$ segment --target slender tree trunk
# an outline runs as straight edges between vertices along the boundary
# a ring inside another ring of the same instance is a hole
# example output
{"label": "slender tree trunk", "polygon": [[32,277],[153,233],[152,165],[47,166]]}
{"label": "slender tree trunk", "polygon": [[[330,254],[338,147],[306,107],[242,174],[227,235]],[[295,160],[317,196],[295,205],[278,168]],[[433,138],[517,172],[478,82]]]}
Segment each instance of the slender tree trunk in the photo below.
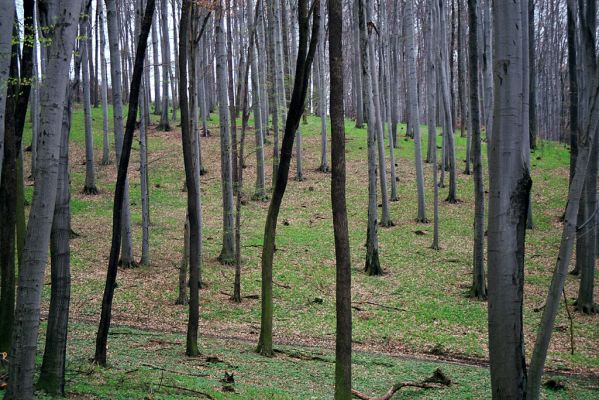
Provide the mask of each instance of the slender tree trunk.
{"label": "slender tree trunk", "polygon": [[434,212],[433,221],[434,225],[433,232],[433,240],[431,248],[435,250],[440,250],[439,239],[439,195],[437,152],[436,114],[437,96],[436,90],[438,78],[437,76],[434,40],[434,29],[436,16],[434,6],[435,0],[428,1],[428,25],[426,29],[427,65],[426,69],[427,73],[427,115],[428,135],[430,155],[430,160],[432,164],[434,199]]}
{"label": "slender tree trunk", "polygon": [[326,99],[326,79],[325,66],[326,60],[324,52],[326,39],[324,33],[324,23],[325,19],[324,17],[325,9],[323,0],[318,0],[320,3],[321,21],[323,21],[320,28],[319,39],[320,40],[317,52],[318,62],[315,63],[316,69],[318,92],[318,104],[321,123],[321,160],[319,168],[319,171],[324,172],[329,172],[330,169],[328,164],[327,155],[327,142],[326,109],[327,100]]}
{"label": "slender tree trunk", "polygon": [[[91,91],[89,61],[89,55],[91,48],[88,48],[90,41],[85,38],[80,41],[82,60],[82,75],[83,97],[84,120],[85,136],[86,170],[83,193],[89,195],[94,195],[98,193],[95,182],[96,178],[95,174],[94,155],[93,132],[92,126],[91,103]],[[91,27],[87,16],[83,16],[80,25],[80,34],[91,37],[92,33]],[[91,8],[91,0],[90,0],[85,8],[85,15],[89,15]]]}
{"label": "slender tree trunk", "polygon": [[363,128],[364,120],[364,101],[363,94],[362,69],[360,63],[360,40],[359,17],[359,0],[353,0],[352,13],[352,37],[354,42],[352,46],[353,54],[352,62],[356,70],[355,90],[354,90],[356,98],[356,128]]}
{"label": "slender tree trunk", "polygon": [[294,85],[287,117],[281,152],[281,161],[266,221],[262,253],[261,328],[257,351],[261,354],[267,356],[273,356],[272,339],[272,269],[277,220],[284,193],[286,188],[295,133],[299,124],[304,109],[309,77],[309,73],[318,41],[320,18],[319,10],[321,6],[319,2],[314,3],[312,10],[312,32],[308,38],[309,23],[308,4],[307,0],[298,0],[298,12],[299,40]]}
{"label": "slender tree trunk", "polygon": [[359,0],[359,18],[360,41],[362,76],[362,81],[366,89],[364,98],[366,99],[367,105],[366,109],[368,125],[367,136],[368,172],[368,218],[367,229],[365,271],[368,275],[382,275],[383,271],[380,265],[379,257],[377,213],[377,193],[376,138],[374,108],[371,94],[372,92],[372,79],[370,73],[370,67],[367,54],[368,43],[368,39],[366,31],[366,13],[364,0]]}
{"label": "slender tree trunk", "polygon": [[161,115],[161,109],[162,105],[161,96],[160,73],[161,69],[159,55],[159,48],[160,44],[158,37],[158,30],[156,26],[158,18],[154,18],[152,22],[151,34],[152,42],[152,61],[153,65],[152,72],[153,70],[154,93],[154,111],[153,111],[155,115]]}
{"label": "slender tree trunk", "polygon": [[64,396],[66,355],[71,283],[70,268],[70,242],[71,226],[69,178],[69,163],[68,146],[71,123],[71,90],[67,89],[66,99],[63,115],[58,173],[56,200],[50,238],[51,266],[51,295],[46,338],[42,365],[37,387],[52,395]]}
{"label": "slender tree trunk", "polygon": [[223,217],[223,243],[220,254],[218,258],[221,263],[226,264],[233,264],[235,257],[234,232],[233,184],[232,175],[231,143],[229,115],[227,109],[228,102],[227,95],[228,80],[227,73],[227,59],[225,42],[224,21],[217,17],[215,30],[216,32],[216,47],[215,47],[218,88],[220,132],[221,179],[222,185]]}
{"label": "slender tree trunk", "polygon": [[[105,0],[107,15],[107,24],[110,55],[113,109],[113,115],[116,159],[120,161],[123,143],[123,110],[122,95],[123,91],[121,85],[122,81],[121,66],[121,55],[118,43],[119,31],[117,20],[116,0]],[[130,217],[128,181],[126,181],[122,211],[123,215],[121,222],[122,235],[121,236],[122,243],[121,256],[119,263],[125,267],[135,267],[135,262],[133,258]]]}
{"label": "slender tree trunk", "polygon": [[[162,73],[162,98],[161,115],[158,129],[164,131],[170,131],[171,129],[169,121],[169,92],[169,81],[171,73],[170,70],[171,66],[169,33],[168,26],[168,0],[160,0],[160,17],[161,39],[161,51]],[[174,109],[174,92],[172,92],[173,107]]]}
{"label": "slender tree trunk", "polygon": [[407,19],[406,32],[407,61],[408,67],[408,82],[409,94],[408,99],[411,110],[410,115],[412,119],[412,123],[415,151],[415,160],[416,178],[418,197],[418,211],[416,221],[422,223],[427,223],[425,203],[424,180],[421,145],[420,126],[420,115],[418,101],[416,62],[415,52],[414,27],[414,0],[408,0],[406,4],[406,21]]}
{"label": "slender tree trunk", "polygon": [[535,48],[536,44],[535,33],[535,0],[527,0],[528,18],[528,36],[529,44],[528,48],[529,56],[529,121],[530,149],[535,151],[537,144],[537,137],[538,133],[537,120],[536,93],[537,89],[536,74],[536,52]]}
{"label": "slender tree trunk", "polygon": [[6,399],[31,399],[34,395],[33,383],[40,311],[41,292],[56,198],[61,127],[70,60],[77,29],[77,21],[81,7],[81,2],[77,0],[65,0],[60,3],[49,3],[40,16],[43,25],[50,23],[61,29],[51,30],[50,44],[47,48],[48,59],[45,74],[53,78],[45,81],[40,90],[41,120],[41,130],[44,140],[39,144],[38,155],[39,167],[30,212],[22,265],[20,270],[15,313],[15,327],[11,350],[11,362],[9,368],[9,379],[11,383],[5,396]]}
{"label": "slender tree trunk", "polygon": [[[369,124],[372,123],[376,136],[376,143],[378,151],[378,164],[381,193],[382,212],[381,223],[381,227],[389,227],[394,225],[389,214],[389,206],[387,186],[384,146],[383,121],[381,111],[381,103],[378,74],[376,67],[374,48],[374,37],[375,33],[370,24],[368,27],[368,59],[371,77],[371,91],[369,92],[373,102],[374,120],[368,118]],[[373,13],[372,5],[369,1],[366,8],[366,16],[368,21],[372,21]]]}
{"label": "slender tree trunk", "polygon": [[493,42],[495,46],[493,56],[495,85],[493,127],[489,153],[489,174],[488,271],[489,351],[493,399],[526,399],[526,372],[522,312],[524,281],[524,264],[526,221],[531,181],[523,150],[523,142],[528,140],[528,133],[524,138],[522,126],[524,82],[523,73],[523,38],[520,29],[521,24],[522,0],[493,4]]}
{"label": "slender tree trunk", "polygon": [[[484,265],[484,194],[481,145],[480,122],[478,96],[478,89],[479,85],[478,74],[478,36],[472,33],[469,37],[468,47],[469,53],[469,65],[470,113],[472,132],[473,156],[474,187],[475,205],[474,228],[473,267],[473,280],[470,292],[470,296],[480,299],[486,299],[486,285]],[[468,22],[471,32],[476,32],[478,28],[477,3],[478,0],[468,0]]]}
{"label": "slender tree trunk", "polygon": [[346,189],[345,140],[343,96],[344,92],[343,65],[343,49],[337,44],[342,43],[343,9],[341,0],[328,0],[329,28],[330,103],[331,127],[331,153],[332,162],[331,195],[335,242],[336,266],[336,352],[335,375],[335,400],[347,400],[351,399],[352,382],[351,378],[352,326],[351,291],[351,262],[345,193]]}
{"label": "slender tree trunk", "polygon": [[[266,199],[265,182],[264,153],[264,132],[262,111],[261,104],[260,79],[259,77],[260,73],[258,68],[257,51],[253,49],[249,61],[251,68],[252,96],[255,132],[256,169],[257,167],[255,190],[253,199],[261,201]],[[250,12],[248,24],[249,27],[257,26],[258,21],[253,19]],[[252,8],[253,0],[250,5]]]}
{"label": "slender tree trunk", "polygon": [[98,17],[100,41],[100,52],[101,76],[102,81],[100,90],[101,90],[102,109],[103,121],[103,154],[101,164],[106,165],[110,164],[109,132],[108,119],[108,78],[105,51],[106,41],[105,43],[104,22],[103,9],[102,0],[98,0],[98,7],[99,17]]}
{"label": "slender tree trunk", "polygon": [[108,332],[110,327],[112,304],[118,268],[119,251],[121,239],[121,227],[126,197],[127,169],[128,169],[136,121],[139,96],[148,35],[150,30],[155,6],[155,0],[147,0],[138,43],[136,50],[135,60],[130,92],[130,101],[128,111],[125,134],[123,139],[121,156],[118,165],[117,181],[115,189],[113,209],[113,221],[111,247],[106,281],[103,295],[101,315],[96,338],[96,346],[94,358],[94,362],[102,366],[106,366]]}

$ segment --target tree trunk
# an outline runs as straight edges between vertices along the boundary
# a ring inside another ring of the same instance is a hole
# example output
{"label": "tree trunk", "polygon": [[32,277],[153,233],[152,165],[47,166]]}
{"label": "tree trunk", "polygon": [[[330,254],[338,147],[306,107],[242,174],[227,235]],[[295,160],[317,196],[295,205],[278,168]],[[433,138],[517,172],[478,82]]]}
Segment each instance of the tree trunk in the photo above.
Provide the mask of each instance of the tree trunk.
{"label": "tree trunk", "polygon": [[356,70],[355,90],[354,90],[356,98],[356,128],[363,128],[364,120],[364,105],[362,75],[362,69],[360,63],[360,40],[359,17],[359,0],[353,0],[352,15],[352,33],[353,43],[352,48],[353,52],[352,63]]}
{"label": "tree trunk", "polygon": [[40,375],[37,387],[52,395],[64,396],[66,355],[71,283],[70,268],[70,242],[71,226],[69,178],[69,138],[71,123],[71,90],[67,89],[66,99],[63,115],[58,173],[56,200],[50,238],[51,266],[51,295],[44,352]]}
{"label": "tree trunk", "polygon": [[121,156],[118,165],[117,181],[115,189],[113,209],[113,221],[111,247],[106,282],[103,295],[101,315],[96,340],[96,346],[94,358],[94,362],[102,366],[106,366],[108,332],[110,326],[113,298],[118,268],[119,249],[121,240],[121,228],[123,214],[122,210],[125,208],[127,175],[136,121],[139,96],[148,35],[151,28],[151,24],[155,6],[155,0],[147,0],[136,51],[133,74],[131,82],[130,96],[125,134],[123,139]]}
{"label": "tree trunk", "polygon": [[438,79],[437,76],[434,40],[434,28],[436,18],[434,4],[437,0],[430,0],[428,4],[429,5],[428,16],[428,25],[426,29],[427,67],[427,77],[426,81],[427,87],[427,115],[428,135],[430,155],[430,161],[432,164],[434,197],[434,211],[433,224],[434,222],[432,249],[436,250],[440,250],[439,239],[439,196],[437,150],[436,116],[437,94],[436,92]]}
{"label": "tree trunk", "polygon": [[31,399],[34,395],[33,384],[40,312],[41,293],[56,199],[60,143],[60,136],[69,66],[77,29],[77,22],[82,3],[77,0],[66,0],[60,4],[51,3],[41,11],[40,19],[42,27],[50,23],[61,28],[52,30],[50,43],[47,48],[48,59],[46,69],[46,76],[51,76],[40,89],[41,123],[41,130],[44,140],[40,142],[38,153],[39,167],[31,205],[22,265],[20,270],[15,313],[15,326],[19,328],[14,331],[11,352],[11,362],[9,368],[9,379],[11,383],[6,394],[5,399]]}
{"label": "tree trunk", "polygon": [[422,223],[428,222],[426,216],[423,167],[422,158],[420,128],[420,115],[418,103],[418,93],[417,88],[418,78],[416,70],[415,44],[414,35],[414,0],[408,0],[406,4],[406,11],[405,9],[407,23],[406,28],[406,38],[408,73],[408,86],[409,92],[408,99],[410,106],[410,115],[412,119],[412,123],[415,151],[415,160],[416,178],[418,197],[418,211],[416,221]]}
{"label": "tree trunk", "polygon": [[[473,158],[474,186],[475,207],[474,226],[473,271],[473,280],[470,292],[470,296],[483,300],[487,297],[484,263],[484,194],[481,145],[480,122],[478,96],[479,79],[478,78],[478,36],[472,33],[469,37],[468,47],[469,53],[469,65],[470,113],[472,132]],[[478,28],[477,0],[468,0],[468,21],[471,32],[476,32]]]}
{"label": "tree trunk", "polygon": [[109,132],[108,119],[108,79],[105,52],[105,45],[106,47],[104,28],[104,21],[102,0],[98,0],[98,7],[99,17],[98,17],[100,41],[100,52],[101,76],[102,81],[100,90],[101,90],[102,109],[103,121],[103,154],[101,164],[106,165],[110,164]]}
{"label": "tree trunk", "polygon": [[[256,181],[253,199],[261,201],[266,199],[265,182],[264,153],[264,136],[263,119],[261,105],[261,101],[260,82],[258,64],[258,51],[252,50],[249,61],[251,68],[252,96],[255,132],[256,164]],[[255,28],[258,24],[258,20],[254,20],[250,12],[248,15],[248,26],[250,30]],[[249,7],[252,8],[253,1],[251,1]]]}
{"label": "tree trunk", "polygon": [[493,13],[494,73],[495,81],[493,128],[489,153],[489,165],[488,276],[489,348],[492,394],[494,399],[526,399],[526,374],[522,312],[524,280],[524,262],[526,222],[531,180],[523,151],[523,142],[528,140],[528,134],[524,138],[522,126],[524,82],[523,73],[521,19],[522,1],[518,1],[494,4]]}
{"label": "tree trunk", "polygon": [[286,188],[295,133],[299,124],[304,108],[309,77],[309,73],[318,41],[318,33],[320,21],[319,11],[320,7],[320,2],[314,3],[312,10],[312,34],[308,38],[309,23],[308,4],[307,0],[298,0],[298,12],[299,40],[294,85],[288,113],[281,151],[281,161],[266,221],[262,255],[261,326],[257,352],[266,356],[273,356],[272,339],[272,269],[277,220],[284,193]]}
{"label": "tree trunk", "polygon": [[[389,227],[394,225],[389,214],[389,205],[387,189],[386,171],[384,147],[383,121],[381,111],[381,102],[379,86],[378,72],[376,66],[374,47],[375,33],[372,28],[372,25],[368,25],[368,42],[367,46],[368,54],[368,59],[371,77],[371,90],[369,93],[373,103],[374,120],[369,118],[368,120],[375,130],[376,139],[376,143],[378,151],[378,164],[381,193],[382,212],[381,223],[381,227]],[[374,13],[372,7],[372,3],[368,2],[366,9],[366,16],[368,21],[372,21]]]}
{"label": "tree trunk", "polygon": [[232,264],[235,259],[234,230],[233,187],[232,174],[231,143],[230,133],[229,116],[227,109],[228,102],[227,95],[228,80],[227,73],[227,59],[225,42],[224,21],[217,17],[215,30],[216,32],[216,45],[215,49],[216,59],[216,68],[218,88],[220,134],[221,177],[222,187],[223,217],[223,243],[220,254],[218,258],[222,264]]}
{"label": "tree trunk", "polygon": [[368,170],[368,204],[367,243],[365,266],[365,272],[369,275],[382,275],[383,271],[380,265],[379,256],[377,216],[377,193],[376,138],[374,108],[371,94],[372,92],[372,81],[370,73],[370,66],[368,60],[368,39],[366,31],[366,13],[364,0],[358,0],[359,14],[360,43],[362,75],[362,81],[365,87],[365,97],[367,104],[366,110],[368,123],[367,138]]}
{"label": "tree trunk", "polygon": [[[122,81],[121,70],[121,55],[119,47],[119,29],[117,21],[116,0],[105,0],[107,15],[107,24],[110,55],[113,109],[114,130],[116,159],[120,161],[123,143],[123,110],[122,95],[123,91],[121,85]],[[125,185],[124,198],[122,210],[123,216],[121,220],[122,235],[121,236],[122,244],[120,264],[127,268],[135,266],[132,251],[128,182],[126,180]]]}
{"label": "tree trunk", "polygon": [[352,384],[351,375],[352,328],[351,289],[351,262],[345,193],[346,189],[345,141],[343,96],[344,92],[343,65],[343,48],[337,44],[342,43],[343,9],[341,0],[328,0],[329,28],[330,103],[331,129],[331,155],[332,163],[331,196],[335,242],[336,266],[336,355],[335,372],[335,400],[350,400]]}
{"label": "tree trunk", "polygon": [[[168,0],[160,0],[160,17],[161,39],[161,51],[162,73],[162,101],[160,123],[159,121],[158,129],[164,131],[170,131],[171,129],[169,122],[169,97],[168,93],[169,89],[170,69],[171,60],[170,57],[170,46],[168,26]],[[174,107],[174,93],[172,93],[173,103],[173,109]]]}
{"label": "tree trunk", "polygon": [[92,126],[91,103],[91,91],[89,61],[89,55],[91,48],[88,47],[90,43],[85,36],[91,37],[92,33],[91,27],[87,15],[89,15],[91,8],[91,0],[86,4],[84,15],[81,19],[80,26],[80,34],[84,36],[84,39],[80,40],[82,63],[83,108],[84,112],[85,143],[86,165],[85,184],[84,182],[83,194],[94,195],[98,193],[95,182],[96,178],[95,174],[94,155],[93,132]]}

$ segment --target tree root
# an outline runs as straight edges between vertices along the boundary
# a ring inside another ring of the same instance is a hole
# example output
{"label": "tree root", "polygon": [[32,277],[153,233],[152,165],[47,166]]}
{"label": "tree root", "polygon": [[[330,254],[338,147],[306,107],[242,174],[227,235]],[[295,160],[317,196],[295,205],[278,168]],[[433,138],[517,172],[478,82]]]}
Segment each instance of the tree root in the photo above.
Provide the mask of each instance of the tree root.
{"label": "tree root", "polygon": [[440,369],[436,369],[431,377],[430,377],[418,382],[400,382],[395,384],[388,390],[386,394],[381,397],[371,397],[352,388],[352,394],[356,397],[363,400],[390,400],[396,392],[405,387],[411,387],[427,389],[437,388],[438,389],[451,385],[451,381]]}
{"label": "tree root", "polygon": [[99,193],[98,189],[94,186],[88,187],[89,186],[85,186],[82,191],[83,194],[88,195],[95,195],[99,194]]}

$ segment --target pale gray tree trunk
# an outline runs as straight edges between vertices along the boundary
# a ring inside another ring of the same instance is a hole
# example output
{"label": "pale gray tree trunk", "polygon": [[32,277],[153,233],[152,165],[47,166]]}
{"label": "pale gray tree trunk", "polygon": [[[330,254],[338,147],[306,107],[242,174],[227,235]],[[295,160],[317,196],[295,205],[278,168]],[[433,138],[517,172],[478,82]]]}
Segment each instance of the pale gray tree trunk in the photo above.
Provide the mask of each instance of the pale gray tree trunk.
{"label": "pale gray tree trunk", "polygon": [[156,26],[159,17],[155,16],[152,22],[151,34],[152,44],[152,61],[153,65],[152,72],[153,70],[154,93],[154,114],[159,115],[161,114],[161,108],[162,104],[161,100],[161,96],[160,73],[161,69],[159,55],[159,50],[160,42],[158,38],[158,30]]}
{"label": "pale gray tree trunk", "polygon": [[[474,227],[473,270],[473,279],[470,291],[470,296],[480,299],[486,299],[487,294],[484,265],[484,194],[482,162],[481,137],[480,130],[480,117],[478,97],[478,93],[479,81],[478,76],[479,66],[478,35],[472,33],[469,37],[469,73],[470,105],[471,109],[470,114],[470,126],[469,133],[472,132],[473,157],[474,187],[475,204]],[[478,26],[477,4],[478,0],[468,0],[468,20],[471,32],[477,32]],[[467,165],[471,162],[468,158]]]}
{"label": "pale gray tree trunk", "polygon": [[218,89],[220,133],[221,176],[222,188],[223,216],[223,244],[219,257],[219,261],[224,264],[234,263],[235,257],[234,228],[233,197],[232,163],[231,154],[231,145],[229,115],[227,107],[228,103],[227,93],[228,81],[227,70],[227,59],[225,42],[224,21],[219,19],[216,24],[216,44],[215,48]]}
{"label": "pale gray tree trunk", "polygon": [[[34,42],[33,63],[33,80],[31,90],[30,108],[31,120],[31,177],[35,177],[37,147],[39,134],[39,124],[40,120],[39,111],[39,85],[41,81],[39,77],[39,64],[38,60],[39,40],[39,35],[37,31],[39,24],[36,10],[34,14],[35,37],[33,38]],[[0,120],[0,130],[4,129],[4,123]],[[0,145],[0,153],[4,152],[3,151],[1,144]],[[2,157],[0,154],[0,164],[2,161]],[[0,165],[0,178],[1,176],[1,167]],[[0,81],[0,87],[2,84]]]}
{"label": "pale gray tree trunk", "polygon": [[100,46],[99,53],[100,51],[101,81],[101,89],[100,87],[102,104],[103,126],[103,154],[101,164],[106,165],[110,164],[109,132],[108,119],[108,77],[105,50],[106,43],[104,29],[104,18],[102,1],[98,1],[99,12],[98,22],[99,24]]}
{"label": "pale gray tree trunk", "polygon": [[[161,37],[162,89],[162,98],[161,115],[158,129],[165,131],[170,131],[169,116],[169,81],[171,73],[170,43],[169,39],[168,20],[168,7],[167,0],[160,0],[160,19]],[[173,100],[173,109],[174,107],[174,92],[171,92]]]}
{"label": "pale gray tree trunk", "polygon": [[70,270],[70,241],[71,227],[69,177],[69,163],[68,146],[71,123],[71,90],[67,89],[67,97],[64,108],[61,136],[60,155],[58,171],[56,200],[50,238],[51,264],[51,295],[44,352],[40,375],[37,385],[37,389],[42,389],[48,394],[64,396],[66,356],[71,281]]}
{"label": "pale gray tree trunk", "polygon": [[457,0],[458,5],[457,8],[458,12],[457,16],[458,22],[458,86],[460,110],[460,122],[461,136],[466,138],[466,164],[464,172],[467,176],[471,174],[471,133],[468,115],[467,72],[467,62],[466,57],[467,53],[466,34],[466,15],[464,12],[464,0]]}
{"label": "pale gray tree trunk", "polygon": [[493,56],[494,93],[493,128],[489,151],[488,273],[489,349],[492,393],[494,399],[526,399],[526,372],[522,315],[524,280],[524,260],[527,211],[531,182],[522,143],[528,140],[528,134],[523,135],[522,123],[524,83],[523,74],[521,19],[522,0],[494,3],[493,14],[493,41],[495,45]]}
{"label": "pale gray tree trunk", "polygon": [[[84,123],[85,135],[86,171],[83,193],[90,195],[97,194],[94,158],[94,150],[91,105],[90,84],[89,57],[90,49],[88,48],[89,42],[86,38],[80,40],[81,52],[83,96]],[[87,35],[92,36],[91,26],[87,16],[83,16],[80,25],[80,34],[84,36]],[[90,13],[91,5],[91,1],[86,8],[85,15]]]}
{"label": "pale gray tree trunk", "polygon": [[379,257],[377,213],[377,190],[376,139],[374,108],[372,97],[369,93],[372,93],[370,67],[368,60],[368,38],[366,30],[366,22],[367,20],[364,0],[358,0],[359,14],[360,46],[360,52],[362,72],[362,81],[366,88],[364,97],[367,103],[366,107],[368,120],[367,133],[368,175],[368,218],[367,229],[365,271],[368,275],[381,275],[383,272],[380,264]]}
{"label": "pale gray tree trunk", "polygon": [[320,15],[322,23],[320,24],[319,43],[317,53],[318,62],[314,64],[316,68],[316,76],[318,91],[318,101],[319,113],[321,121],[321,160],[319,168],[319,171],[324,172],[329,172],[329,168],[327,156],[327,138],[326,109],[327,102],[326,95],[325,50],[326,41],[325,32],[325,6],[323,0],[318,0],[320,3]]}
{"label": "pale gray tree trunk", "polygon": [[[120,159],[124,135],[122,95],[121,56],[119,46],[119,30],[117,18],[116,0],[105,0],[107,15],[107,24],[111,66],[112,97],[113,103],[113,116],[115,143],[115,149],[117,164]],[[126,267],[132,267],[136,265],[133,256],[130,217],[128,179],[125,183],[125,188],[122,212],[122,232],[121,257],[120,264]]]}
{"label": "pale gray tree trunk", "polygon": [[360,60],[360,43],[359,20],[359,7],[358,0],[353,0],[352,13],[352,37],[354,42],[352,46],[352,63],[356,71],[355,86],[354,93],[356,97],[356,128],[363,128],[364,120],[364,105],[362,75]]}
{"label": "pale gray tree trunk", "polygon": [[439,239],[439,195],[437,154],[436,135],[436,105],[437,72],[435,64],[435,51],[433,26],[435,26],[435,20],[434,3],[438,0],[430,0],[428,3],[428,22],[425,33],[426,45],[427,50],[426,59],[427,65],[426,69],[427,107],[427,120],[430,156],[430,161],[432,164],[434,197],[433,232],[433,240],[431,248],[435,250],[440,250]]}
{"label": "pale gray tree trunk", "polygon": [[7,0],[3,6],[2,14],[0,12],[0,178],[1,176],[4,153],[5,112],[6,106],[6,95],[7,91],[11,57],[12,37],[15,4],[13,0]]}
{"label": "pale gray tree trunk", "polygon": [[[254,50],[249,61],[251,69],[253,112],[254,116],[256,156],[256,179],[255,190],[253,198],[257,200],[263,200],[266,198],[265,183],[264,153],[264,137],[263,120],[261,104],[260,82],[259,75],[257,55],[258,53]],[[253,23],[258,23],[250,20],[249,25]],[[251,19],[252,13],[249,13]],[[250,7],[254,8],[251,4]]]}
{"label": "pale gray tree trunk", "polygon": [[5,395],[5,399],[33,399],[35,362],[40,316],[40,307],[45,265],[47,258],[57,193],[61,129],[66,90],[68,83],[68,72],[76,35],[81,4],[80,0],[48,1],[40,16],[40,25],[46,27],[51,24],[56,28],[48,31],[50,41],[47,50],[48,58],[45,73],[53,79],[47,79],[40,89],[41,123],[41,130],[44,140],[40,142],[38,150],[38,172],[31,205],[24,251],[20,269],[15,312],[15,324],[9,369],[9,379],[11,383]]}
{"label": "pale gray tree trunk", "polygon": [[392,133],[393,119],[392,87],[391,86],[391,57],[392,57],[390,45],[392,38],[389,33],[388,26],[389,23],[385,7],[381,7],[381,22],[383,33],[383,39],[381,42],[381,65],[384,77],[384,86],[386,102],[385,101],[386,111],[385,121],[387,122],[387,128],[389,148],[390,175],[391,181],[391,192],[390,201],[398,201],[396,170],[396,163],[394,151],[395,145],[395,138]]}
{"label": "pale gray tree trunk", "polygon": [[[450,83],[448,75],[448,64],[449,62],[447,46],[443,45],[444,41],[440,41],[443,43],[438,44],[437,61],[440,83],[441,100],[443,111],[443,127],[444,131],[443,158],[444,166],[449,168],[449,192],[446,200],[450,203],[455,203],[458,201],[456,191],[457,182],[455,150],[454,139],[450,87]],[[438,10],[439,22],[438,27],[442,36],[446,31],[446,22],[444,4],[443,0],[440,0]]]}
{"label": "pale gray tree trunk", "polygon": [[171,74],[172,106],[173,106],[172,115],[172,120],[176,121],[177,117],[178,99],[179,63],[179,59],[178,52],[179,54],[178,37],[178,23],[179,19],[177,15],[177,11],[180,7],[180,3],[177,2],[177,0],[169,0],[171,4],[172,14],[173,40],[174,61],[175,65],[175,70],[174,75],[169,67],[169,71]]}
{"label": "pale gray tree trunk", "polygon": [[423,166],[422,157],[420,127],[420,115],[418,101],[418,93],[417,86],[418,78],[416,70],[415,38],[414,27],[415,23],[414,18],[414,4],[415,0],[407,0],[405,12],[406,14],[406,50],[407,55],[406,59],[408,72],[408,101],[410,108],[410,116],[412,123],[415,151],[415,158],[416,180],[418,196],[418,205],[417,222],[425,223],[428,222],[426,215]]}
{"label": "pale gray tree trunk", "polygon": [[483,56],[483,95],[481,100],[484,102],[484,114],[487,142],[490,142],[492,137],[494,100],[493,59],[493,42],[492,38],[494,33],[493,31],[494,27],[491,17],[491,0],[483,0],[481,5],[482,9],[482,39],[484,44],[481,48]]}
{"label": "pale gray tree trunk", "polygon": [[276,0],[267,0],[266,5],[268,20],[266,30],[266,45],[268,53],[268,77],[266,81],[268,86],[268,104],[272,118],[273,136],[273,165],[272,182],[273,188],[276,181],[279,162],[279,106],[279,99],[277,95],[276,70],[277,70],[276,61],[275,26],[275,12]]}
{"label": "pale gray tree trunk", "polygon": [[[378,153],[378,161],[379,177],[381,192],[382,209],[381,226],[388,227],[393,225],[389,212],[389,204],[387,188],[386,171],[384,145],[383,123],[381,111],[381,101],[379,87],[379,82],[374,49],[374,36],[376,33],[370,25],[368,28],[368,58],[371,81],[371,90],[369,93],[373,101],[374,113],[374,120],[370,119],[370,113],[368,120],[375,130]],[[371,21],[373,14],[372,4],[369,1],[366,10],[367,21]]]}

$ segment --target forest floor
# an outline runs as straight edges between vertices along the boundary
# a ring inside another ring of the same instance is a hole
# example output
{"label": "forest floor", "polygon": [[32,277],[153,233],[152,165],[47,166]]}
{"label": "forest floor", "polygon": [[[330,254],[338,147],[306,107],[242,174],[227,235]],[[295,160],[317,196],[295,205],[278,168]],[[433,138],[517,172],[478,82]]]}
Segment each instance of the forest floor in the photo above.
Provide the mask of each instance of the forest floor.
{"label": "forest floor", "polygon": [[[168,385],[209,392],[213,397],[228,397],[218,381],[226,371],[235,371],[236,389],[242,398],[330,398],[332,393],[335,320],[334,303],[335,265],[330,199],[330,175],[317,171],[320,161],[320,119],[309,116],[307,125],[302,124],[304,181],[294,181],[295,158],[280,215],[274,264],[274,342],[286,352],[268,360],[253,354],[260,323],[260,253],[268,202],[251,201],[255,179],[254,130],[247,132],[244,192],[247,201],[242,209],[242,295],[247,296],[239,306],[230,301],[235,268],[221,265],[217,260],[222,244],[222,218],[218,124],[216,116],[210,122],[211,137],[202,138],[202,155],[207,174],[202,177],[203,235],[203,279],[207,286],[201,290],[200,303],[202,358],[185,359],[183,334],[187,319],[187,306],[175,305],[182,248],[186,201],[180,131],[149,131],[150,229],[151,265],[119,271],[113,307],[113,330],[109,340],[109,370],[94,369],[85,362],[93,355],[93,338],[100,308],[110,244],[115,166],[96,166],[99,196],[82,195],[85,167],[83,112],[75,110],[71,135],[72,228],[79,235],[72,240],[72,292],[67,392],[84,397],[123,398],[195,396],[185,389],[168,389]],[[353,334],[356,348],[354,376],[356,389],[373,394],[382,393],[394,382],[428,377],[441,361],[459,361],[465,365],[444,362],[441,367],[458,385],[439,391],[419,391],[417,395],[430,398],[488,398],[489,382],[487,364],[487,304],[466,297],[471,280],[473,204],[473,178],[464,174],[465,140],[456,132],[459,204],[444,203],[447,189],[440,189],[440,251],[431,250],[432,224],[416,224],[416,192],[413,141],[404,137],[405,126],[401,126],[396,154],[399,200],[390,206],[394,227],[379,229],[380,259],[386,275],[371,278],[363,273],[367,211],[366,131],[347,121],[348,212],[352,258]],[[562,144],[543,142],[532,155],[534,229],[527,232],[524,316],[527,357],[531,353],[542,307],[557,255],[561,232],[560,217],[564,209],[568,183],[569,152]],[[570,323],[562,303],[546,366],[553,371],[578,377],[565,377],[567,390],[553,393],[558,397],[592,398],[599,389],[599,316],[585,316],[573,311],[573,301],[577,295],[578,279],[570,276],[566,283],[567,307],[573,314],[574,352],[571,348]],[[133,237],[137,257],[141,250],[141,213],[138,144],[135,140],[129,174]],[[101,158],[102,110],[94,108],[95,159]],[[426,163],[427,217],[432,220],[432,166]],[[271,182],[272,145],[266,145],[267,182]],[[423,155],[426,149],[426,127],[422,127]],[[49,300],[49,285],[45,285],[44,310]],[[221,361],[206,361],[206,356],[216,356]],[[192,371],[207,377],[191,376]],[[416,396],[408,390],[403,396]]]}

